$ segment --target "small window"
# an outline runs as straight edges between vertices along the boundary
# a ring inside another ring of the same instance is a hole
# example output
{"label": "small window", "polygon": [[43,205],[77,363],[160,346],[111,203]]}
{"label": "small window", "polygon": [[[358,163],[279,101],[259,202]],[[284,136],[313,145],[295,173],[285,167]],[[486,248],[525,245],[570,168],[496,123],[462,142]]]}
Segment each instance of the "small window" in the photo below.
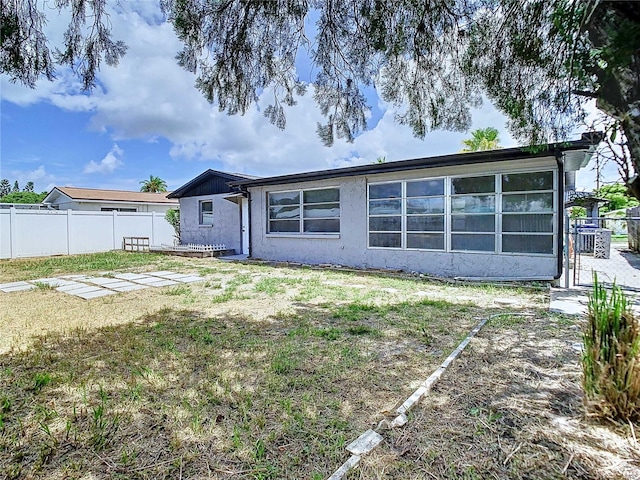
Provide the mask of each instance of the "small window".
{"label": "small window", "polygon": [[213,201],[201,201],[199,205],[199,211],[200,225],[206,225],[208,226],[213,225]]}

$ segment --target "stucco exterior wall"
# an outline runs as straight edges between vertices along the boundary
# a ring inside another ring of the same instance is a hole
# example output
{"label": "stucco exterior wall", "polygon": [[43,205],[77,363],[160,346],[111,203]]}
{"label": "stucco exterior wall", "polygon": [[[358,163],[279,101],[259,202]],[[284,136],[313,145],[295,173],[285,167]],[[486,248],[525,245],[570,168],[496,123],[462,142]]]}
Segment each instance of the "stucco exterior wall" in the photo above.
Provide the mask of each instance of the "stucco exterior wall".
{"label": "stucco exterior wall", "polygon": [[[253,258],[314,264],[328,263],[363,268],[399,269],[451,277],[458,277],[553,278],[557,273],[557,255],[499,254],[495,253],[426,251],[368,248],[367,183],[399,180],[418,179],[441,176],[525,172],[532,169],[558,169],[554,157],[549,157],[525,162],[505,162],[459,167],[446,167],[364,176],[347,177],[292,184],[254,187],[249,188],[251,204],[251,254]],[[267,234],[267,192],[323,187],[340,187],[341,229],[340,234],[320,234],[312,236],[285,234]]]}
{"label": "stucco exterior wall", "polygon": [[[237,254],[241,252],[240,206],[223,198],[229,194],[203,196],[187,197],[180,198],[181,243],[207,244],[225,244],[228,249],[234,249]],[[199,203],[203,200],[213,200],[213,226],[199,225]]]}

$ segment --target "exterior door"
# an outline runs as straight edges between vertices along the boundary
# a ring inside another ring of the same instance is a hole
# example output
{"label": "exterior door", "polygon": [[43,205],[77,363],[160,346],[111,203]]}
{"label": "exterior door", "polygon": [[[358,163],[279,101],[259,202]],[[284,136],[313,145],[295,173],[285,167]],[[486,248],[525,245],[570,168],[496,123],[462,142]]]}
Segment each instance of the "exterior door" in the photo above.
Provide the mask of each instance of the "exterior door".
{"label": "exterior door", "polygon": [[249,204],[247,198],[241,198],[241,218],[242,250],[242,254],[247,255],[249,254],[250,231],[249,218]]}

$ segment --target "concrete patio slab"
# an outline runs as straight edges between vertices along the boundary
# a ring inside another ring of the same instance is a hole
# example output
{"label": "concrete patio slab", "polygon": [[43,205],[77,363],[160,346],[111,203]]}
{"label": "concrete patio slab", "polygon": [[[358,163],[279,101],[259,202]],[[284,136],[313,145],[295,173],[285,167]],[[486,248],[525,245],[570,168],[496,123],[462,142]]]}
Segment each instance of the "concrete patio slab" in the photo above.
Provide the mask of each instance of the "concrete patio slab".
{"label": "concrete patio slab", "polygon": [[161,277],[165,277],[168,275],[179,275],[174,272],[168,271],[158,271],[154,272],[147,272],[146,274],[148,275]]}
{"label": "concrete patio slab", "polygon": [[21,282],[13,282],[4,284],[0,284],[0,291],[7,293],[15,292],[20,291],[25,291],[37,288],[36,285],[31,284],[25,281]]}
{"label": "concrete patio slab", "polygon": [[117,292],[110,290],[102,289],[84,293],[77,294],[78,297],[88,300],[91,299],[105,296],[117,294]]}
{"label": "concrete patio slab", "polygon": [[134,280],[144,278],[149,278],[149,276],[144,274],[124,273],[120,274],[115,274],[114,277],[117,278],[125,280]]}
{"label": "concrete patio slab", "polygon": [[102,286],[108,286],[109,284],[113,284],[118,283],[123,281],[122,279],[110,277],[96,277],[92,278],[87,278],[85,281],[89,283]]}
{"label": "concrete patio slab", "polygon": [[[56,290],[71,295],[75,296],[79,296],[83,294],[97,291],[104,290],[102,287],[82,284],[80,284],[73,286],[65,286],[56,288]],[[66,290],[61,290],[62,288],[66,288]]]}
{"label": "concrete patio slab", "polygon": [[59,287],[73,284],[77,282],[71,280],[67,280],[59,278],[43,278],[30,281],[33,283],[39,283],[48,285],[52,287]]}
{"label": "concrete patio slab", "polygon": [[145,278],[131,279],[132,282],[140,284],[158,287],[160,286],[175,285],[179,283],[172,280],[164,279],[157,277],[146,276]]}
{"label": "concrete patio slab", "polygon": [[119,292],[125,292],[139,290],[143,289],[148,288],[148,286],[139,284],[128,284],[130,285],[114,287],[115,286],[109,286],[110,289]]}

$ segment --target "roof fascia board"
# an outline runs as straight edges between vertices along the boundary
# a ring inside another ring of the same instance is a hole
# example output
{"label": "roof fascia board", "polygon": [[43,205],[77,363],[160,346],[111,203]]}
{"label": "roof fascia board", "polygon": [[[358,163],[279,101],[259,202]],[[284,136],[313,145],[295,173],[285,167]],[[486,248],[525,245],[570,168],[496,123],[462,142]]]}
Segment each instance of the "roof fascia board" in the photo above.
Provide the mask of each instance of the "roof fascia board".
{"label": "roof fascia board", "polygon": [[201,183],[211,176],[218,176],[223,178],[229,180],[230,184],[232,182],[247,180],[247,179],[239,176],[226,173],[211,169],[210,168],[196,177],[177,189],[167,196],[167,198],[181,198],[185,192],[187,192]]}
{"label": "roof fascia board", "polygon": [[554,156],[558,150],[563,151],[585,149],[593,144],[589,139],[582,139],[550,145],[546,148],[537,152],[532,151],[532,147],[521,147],[468,153],[464,154],[454,154],[432,157],[426,157],[378,164],[362,165],[343,168],[309,172],[271,177],[266,177],[261,179],[231,182],[231,186],[247,187],[290,183],[319,180],[333,178],[375,174],[431,168],[445,166],[460,166],[478,163],[535,158],[547,156]]}

